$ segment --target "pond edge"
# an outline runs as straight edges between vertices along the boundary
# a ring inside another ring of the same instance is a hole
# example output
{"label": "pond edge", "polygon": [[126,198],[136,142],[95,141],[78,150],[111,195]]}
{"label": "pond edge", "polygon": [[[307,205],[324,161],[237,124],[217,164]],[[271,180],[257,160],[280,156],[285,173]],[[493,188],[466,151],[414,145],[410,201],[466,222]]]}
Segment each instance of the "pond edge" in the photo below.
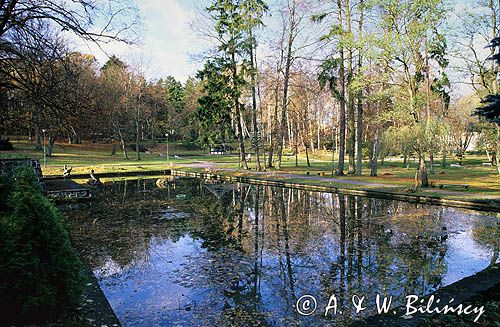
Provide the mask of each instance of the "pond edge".
{"label": "pond edge", "polygon": [[314,191],[346,194],[385,199],[397,200],[415,203],[438,205],[463,208],[491,212],[500,212],[500,201],[492,200],[460,200],[445,198],[429,195],[406,194],[402,193],[360,189],[352,189],[341,187],[312,184],[308,184],[295,182],[288,182],[276,180],[251,177],[233,176],[227,176],[211,173],[188,172],[180,170],[166,170],[164,174],[168,175],[200,178],[204,179],[219,180],[269,186],[274,186],[286,188],[292,188],[310,191]]}

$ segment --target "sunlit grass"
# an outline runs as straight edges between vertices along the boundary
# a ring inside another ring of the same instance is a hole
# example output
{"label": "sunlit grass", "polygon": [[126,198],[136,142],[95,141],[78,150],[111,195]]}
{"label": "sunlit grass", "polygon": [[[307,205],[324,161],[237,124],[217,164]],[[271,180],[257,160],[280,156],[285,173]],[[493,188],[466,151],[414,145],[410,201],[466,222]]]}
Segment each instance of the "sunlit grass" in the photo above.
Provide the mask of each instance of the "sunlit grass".
{"label": "sunlit grass", "polygon": [[115,155],[111,155],[111,145],[93,144],[74,145],[62,144],[55,144],[54,151],[52,157],[47,158],[45,165],[44,160],[43,151],[35,151],[32,143],[25,141],[14,141],[15,151],[0,151],[0,158],[29,158],[38,159],[42,167],[42,171],[44,175],[58,175],[62,174],[64,164],[73,167],[72,174],[89,173],[92,168],[97,172],[119,172],[149,170],[162,170],[170,167],[180,162],[192,162],[192,160],[183,158],[176,159],[173,153],[170,157],[168,162],[165,155],[160,156],[159,153],[140,153],[141,160],[137,160],[136,153],[132,151],[128,151],[129,160],[124,159],[122,153],[118,147]]}
{"label": "sunlit grass", "polygon": [[[0,152],[0,158],[17,158],[26,157],[39,159],[44,175],[61,175],[65,164],[73,167],[72,174],[87,174],[92,168],[97,172],[134,172],[162,170],[172,168],[194,171],[202,171],[208,168],[218,170],[221,174],[224,169],[231,170],[223,173],[241,174],[252,174],[256,169],[255,156],[249,163],[250,171],[243,171],[239,166],[237,154],[217,155],[209,155],[200,151],[187,151],[173,145],[170,151],[170,159],[167,163],[164,144],[155,145],[148,153],[141,153],[141,160],[137,160],[135,152],[128,151],[129,160],[124,159],[118,146],[115,155],[111,156],[111,144],[84,144],[80,145],[56,144],[52,158],[47,158],[46,167],[43,161],[43,151],[35,151],[33,143],[26,141],[14,141],[15,151]],[[286,177],[286,180],[358,189],[407,190],[414,187],[415,173],[418,167],[418,160],[410,161],[410,170],[404,166],[401,158],[386,158],[383,165],[379,164],[378,177],[370,177],[368,162],[363,163],[363,176],[348,174],[348,162],[346,157],[345,176],[332,176],[331,153],[320,151],[309,155],[311,167],[307,167],[305,154],[299,154],[297,167],[295,156],[284,155],[281,170],[267,169],[268,175],[258,175],[262,178],[284,179],[283,174],[290,174],[290,178]],[[468,184],[470,189],[466,192],[454,187],[437,188],[419,192],[445,195],[454,194],[465,195],[475,193],[479,196],[500,196],[500,177],[496,171],[496,167],[481,165],[488,160],[485,156],[467,156],[462,162],[462,167],[449,167],[450,163],[459,163],[455,157],[448,158],[448,167],[435,166],[435,174],[429,174],[430,181],[436,185],[443,184]],[[350,181],[367,182],[362,185],[349,184]],[[263,168],[267,160],[267,152],[265,161],[261,156],[261,164]],[[375,186],[370,184],[383,184],[389,187]],[[327,179],[332,177],[337,180],[333,183]],[[335,157],[335,168],[339,158]],[[318,179],[320,174],[325,180]],[[439,164],[441,160],[435,160]]]}

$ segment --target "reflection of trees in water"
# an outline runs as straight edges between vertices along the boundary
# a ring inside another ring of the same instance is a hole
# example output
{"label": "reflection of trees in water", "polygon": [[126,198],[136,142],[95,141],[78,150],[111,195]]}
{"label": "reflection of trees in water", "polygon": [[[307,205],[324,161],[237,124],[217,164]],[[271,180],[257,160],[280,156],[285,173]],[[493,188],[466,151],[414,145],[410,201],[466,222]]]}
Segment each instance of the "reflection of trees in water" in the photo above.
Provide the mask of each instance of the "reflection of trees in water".
{"label": "reflection of trees in water", "polygon": [[[73,242],[80,250],[86,260],[94,267],[103,266],[109,258],[123,267],[132,262],[141,262],[147,264],[152,239],[169,239],[175,242],[190,232],[195,239],[207,240],[202,246],[219,248],[223,246],[227,246],[229,241],[223,231],[221,224],[225,219],[215,215],[223,211],[221,203],[213,200],[206,191],[199,187],[199,181],[193,180],[186,180],[171,184],[168,191],[156,188],[153,180],[136,180],[117,183],[105,184],[99,195],[98,200],[91,203],[89,208],[73,211],[67,214]],[[163,211],[170,206],[180,211],[197,213],[185,219],[162,220]],[[176,194],[182,194],[188,196],[186,201],[176,201]],[[232,207],[228,205],[225,209]]]}
{"label": "reflection of trees in water", "polygon": [[[373,304],[375,294],[401,296],[409,294],[426,294],[441,286],[446,269],[444,258],[447,250],[447,232],[442,208],[369,198],[241,184],[214,184],[207,188],[203,181],[185,179],[169,184],[165,190],[156,189],[153,181],[135,181],[106,185],[100,196],[99,202],[92,204],[90,210],[77,210],[71,213],[70,224],[74,241],[94,267],[102,267],[109,256],[122,267],[129,264],[148,263],[148,257],[156,240],[170,239],[174,242],[187,235],[200,242],[204,251],[190,258],[175,277],[189,280],[186,285],[198,289],[206,289],[204,304],[210,312],[218,311],[216,320],[223,322],[235,316],[242,320],[290,324],[298,321],[309,322],[320,317],[321,313],[306,319],[298,316],[294,308],[296,299],[304,294],[320,295],[319,304],[325,306],[331,293],[339,297],[339,306],[348,309],[341,317],[346,324],[350,321],[351,307],[347,305],[354,294],[364,296]],[[492,225],[476,223],[474,236],[482,245],[495,249],[498,257],[498,239],[488,238]],[[192,214],[189,218],[166,220],[157,219],[167,206]],[[188,200],[175,200],[178,194],[185,194]]]}
{"label": "reflection of trees in water", "polygon": [[491,221],[482,219],[476,219],[474,222],[472,233],[475,241],[484,247],[492,251],[492,257],[491,255],[490,265],[495,264],[500,258],[500,214],[497,213],[493,223]]}
{"label": "reflection of trees in water", "polygon": [[[332,200],[330,217],[336,222],[333,226],[332,233],[337,237],[338,247],[338,254],[332,257],[329,265],[324,267],[327,274],[321,276],[322,294],[326,302],[331,294],[336,294],[339,301],[339,306],[347,309],[344,316],[348,324],[352,306],[348,306],[353,295],[365,296],[373,302],[376,294],[389,295],[423,294],[432,291],[438,286],[435,279],[440,280],[444,272],[444,254],[446,250],[446,243],[438,243],[433,246],[423,238],[419,238],[418,230],[407,229],[401,230],[393,223],[389,224],[390,216],[396,210],[424,214],[421,209],[409,204],[405,207],[401,207],[399,203],[351,196],[335,195]],[[431,221],[428,221],[421,226],[422,230],[429,230]]]}

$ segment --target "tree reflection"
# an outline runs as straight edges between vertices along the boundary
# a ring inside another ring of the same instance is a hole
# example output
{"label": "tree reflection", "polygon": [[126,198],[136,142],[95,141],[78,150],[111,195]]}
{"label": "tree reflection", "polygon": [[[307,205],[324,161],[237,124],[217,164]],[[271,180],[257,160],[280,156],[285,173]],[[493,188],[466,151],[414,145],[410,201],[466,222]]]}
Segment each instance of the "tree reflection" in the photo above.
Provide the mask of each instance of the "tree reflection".
{"label": "tree reflection", "polygon": [[500,260],[500,214],[496,214],[495,218],[491,217],[491,220],[485,220],[483,219],[474,221],[473,232],[473,236],[476,241],[484,247],[491,249],[492,253],[491,258],[489,265],[493,265]]}

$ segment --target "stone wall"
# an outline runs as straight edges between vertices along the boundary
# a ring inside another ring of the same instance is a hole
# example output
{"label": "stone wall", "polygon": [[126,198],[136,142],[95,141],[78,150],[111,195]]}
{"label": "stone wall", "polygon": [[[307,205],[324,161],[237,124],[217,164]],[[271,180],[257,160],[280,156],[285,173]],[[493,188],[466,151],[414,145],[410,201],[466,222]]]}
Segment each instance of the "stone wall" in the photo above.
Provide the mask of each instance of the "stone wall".
{"label": "stone wall", "polygon": [[0,174],[9,173],[21,166],[27,165],[32,167],[40,182],[42,181],[43,177],[40,164],[37,159],[23,158],[19,158],[17,159],[0,159]]}

